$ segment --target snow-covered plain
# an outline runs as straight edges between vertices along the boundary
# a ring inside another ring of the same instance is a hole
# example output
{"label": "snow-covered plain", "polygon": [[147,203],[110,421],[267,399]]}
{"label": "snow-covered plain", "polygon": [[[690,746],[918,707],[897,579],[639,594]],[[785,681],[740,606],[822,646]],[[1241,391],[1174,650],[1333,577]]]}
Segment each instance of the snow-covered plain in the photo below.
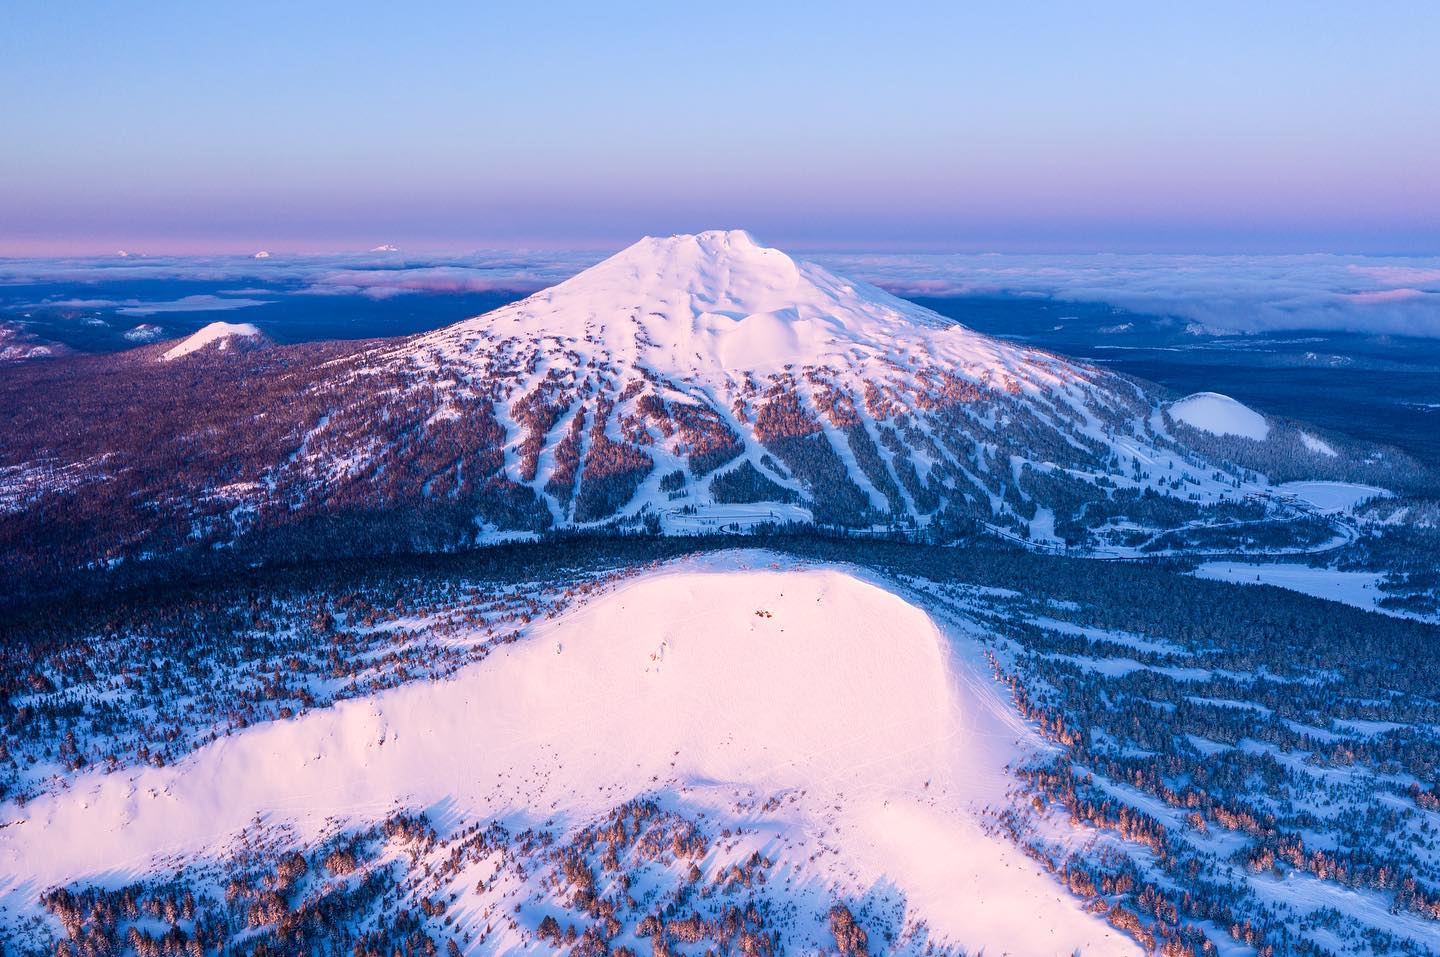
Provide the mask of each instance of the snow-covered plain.
{"label": "snow-covered plain", "polygon": [[[781,567],[735,556],[648,573],[602,595],[446,682],[411,685],[223,738],[174,766],[81,777],[66,791],[5,809],[0,835],[0,898],[12,914],[24,914],[40,889],[66,881],[124,884],[177,859],[217,854],[256,818],[288,828],[298,841],[318,839],[341,822],[374,822],[393,808],[443,809],[447,818],[561,821],[580,827],[637,794],[687,802],[723,822],[738,794],[790,796],[773,814],[786,839],[767,849],[796,881],[855,895],[889,887],[903,898],[908,926],[924,921],[930,936],[975,953],[1049,954],[1138,952],[1133,943],[1070,896],[1005,839],[983,829],[979,809],[1007,801],[1008,763],[1040,744],[1002,696],[964,636],[942,630],[927,614],[879,585],[837,569]],[[536,947],[532,938],[502,933],[487,938],[485,953]],[[459,913],[482,913],[482,892],[466,884]],[[812,947],[823,939],[823,913],[815,916]]]}
{"label": "snow-covered plain", "polygon": [[1306,502],[1324,514],[1349,513],[1362,503],[1374,498],[1393,495],[1390,491],[1374,486],[1352,483],[1328,481],[1295,481],[1282,484],[1276,487],[1281,494],[1294,496]]}

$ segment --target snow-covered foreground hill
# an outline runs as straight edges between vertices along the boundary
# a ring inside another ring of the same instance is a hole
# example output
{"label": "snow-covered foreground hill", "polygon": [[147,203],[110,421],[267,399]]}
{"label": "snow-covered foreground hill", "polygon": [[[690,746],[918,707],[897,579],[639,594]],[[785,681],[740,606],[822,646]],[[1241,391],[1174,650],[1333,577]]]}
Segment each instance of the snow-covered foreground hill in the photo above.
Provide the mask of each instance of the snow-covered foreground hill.
{"label": "snow-covered foreground hill", "polygon": [[[931,943],[1006,954],[1128,953],[1136,948],[995,831],[985,810],[1003,807],[1014,784],[1006,765],[1043,744],[1016,715],[969,639],[880,585],[840,569],[771,564],[751,553],[669,567],[629,580],[444,681],[414,684],[227,736],[172,766],[81,776],[67,789],[6,810],[0,837],[1,918],[18,934],[42,891],[55,885],[117,887],[188,867],[195,887],[232,900],[238,874],[262,843],[276,854],[346,840],[340,865],[290,876],[280,892],[330,879],[360,887],[369,866],[355,863],[358,829],[374,826],[412,862],[407,892],[438,902],[462,951],[553,950],[551,935],[588,914],[612,920],[607,947],[650,945],[640,935],[682,944],[733,919],[750,934],[751,953],[808,952],[852,936],[851,916],[870,928],[873,949],[921,952]],[[62,920],[84,908],[68,896],[49,906]]]}

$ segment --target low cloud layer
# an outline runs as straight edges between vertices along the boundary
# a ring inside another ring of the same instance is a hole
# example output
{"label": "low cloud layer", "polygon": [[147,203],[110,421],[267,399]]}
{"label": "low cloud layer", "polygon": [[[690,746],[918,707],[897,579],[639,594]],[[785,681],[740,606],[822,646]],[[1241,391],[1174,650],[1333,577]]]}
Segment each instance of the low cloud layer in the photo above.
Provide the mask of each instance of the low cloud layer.
{"label": "low cloud layer", "polygon": [[[455,295],[491,292],[528,293],[562,281],[601,258],[595,252],[481,253],[465,256],[410,258],[379,249],[370,253],[333,256],[205,257],[145,257],[135,256],[80,259],[0,259],[0,310],[12,312],[37,309],[95,310],[140,317],[172,312],[198,312],[239,309],[265,305],[287,296],[361,296],[379,301],[414,294]],[[172,300],[132,298],[115,292],[131,282],[207,283],[219,287]],[[36,286],[49,287],[39,295]]]}
{"label": "low cloud layer", "polygon": [[573,273],[567,267],[561,275],[525,268],[450,266],[429,266],[397,269],[364,269],[354,268],[324,272],[310,278],[304,293],[327,295],[362,295],[376,299],[386,299],[411,293],[469,293],[503,291],[528,291],[545,287]]}
{"label": "low cloud layer", "polygon": [[1178,318],[1206,331],[1229,333],[1308,329],[1440,337],[1440,258],[1381,259],[1327,255],[1265,256],[892,254],[852,254],[815,257],[835,271],[879,285],[902,296],[1039,295],[1074,301],[1100,302],[1143,313]]}
{"label": "low cloud layer", "polygon": [[188,296],[173,300],[150,301],[135,299],[48,299],[34,305],[55,308],[87,310],[112,310],[121,315],[141,317],[165,313],[185,312],[227,311],[266,305],[273,301],[244,298],[232,298],[205,294]]}
{"label": "low cloud layer", "polygon": [[[1143,313],[1175,318],[1202,330],[1226,333],[1311,329],[1440,337],[1440,258],[1377,258],[1333,255],[1247,256],[835,253],[799,254],[847,276],[873,283],[905,296],[1039,296],[1108,304]],[[414,294],[448,295],[500,291],[525,293],[560,282],[602,258],[594,252],[541,251],[417,257],[388,252],[341,256],[164,258],[60,260],[0,260],[0,300],[35,303],[16,288],[35,283],[74,285],[73,293],[43,298],[44,305],[70,304],[77,308],[116,308],[130,315],[252,306],[281,294],[357,295],[379,300]],[[85,286],[145,279],[189,280],[231,284],[217,296],[199,296],[171,303],[109,300],[85,296]]]}
{"label": "low cloud layer", "polygon": [[223,282],[248,287],[233,291],[257,294],[274,291],[346,294],[367,293],[379,298],[410,292],[456,293],[541,288],[561,281],[602,258],[594,252],[552,252],[522,253],[501,251],[458,256],[407,257],[387,252],[330,256],[285,256],[274,254],[264,260],[251,257],[122,257],[78,259],[0,259],[0,288],[39,284],[99,284],[144,280]]}

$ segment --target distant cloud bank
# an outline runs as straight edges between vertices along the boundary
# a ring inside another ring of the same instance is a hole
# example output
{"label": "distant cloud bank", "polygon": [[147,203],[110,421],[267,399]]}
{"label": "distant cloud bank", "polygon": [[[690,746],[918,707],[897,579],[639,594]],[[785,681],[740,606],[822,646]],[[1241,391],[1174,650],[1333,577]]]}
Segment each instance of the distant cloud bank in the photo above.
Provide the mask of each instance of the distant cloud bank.
{"label": "distant cloud bank", "polygon": [[[431,266],[393,269],[350,268],[326,272],[311,277],[304,291],[308,293],[336,295],[358,294],[377,299],[384,299],[415,292],[455,293],[506,291],[525,291],[542,288],[556,281],[554,277],[532,269],[458,266]],[[563,279],[574,272],[567,267]]]}
{"label": "distant cloud bank", "polygon": [[187,312],[226,311],[270,304],[273,300],[221,297],[207,294],[186,296],[175,300],[146,301],[137,299],[47,299],[31,305],[42,305],[46,307],[83,310],[112,310],[121,315],[140,317],[173,312]]}
{"label": "distant cloud bank", "polygon": [[[1238,333],[1309,329],[1440,337],[1440,259],[1323,255],[1259,256],[829,253],[800,254],[844,275],[876,284],[905,297],[1034,296],[1099,303],[1183,321],[1201,331]],[[135,317],[167,312],[257,307],[279,295],[357,295],[379,300],[406,295],[533,291],[564,280],[601,258],[593,251],[482,252],[459,256],[414,256],[388,251],[356,255],[186,258],[0,259],[0,287],[11,287],[13,303],[25,284],[74,285],[74,290],[28,302],[35,305],[111,308]],[[96,299],[83,294],[88,284],[149,279],[194,280],[234,284],[219,296],[198,296],[177,302]]]}
{"label": "distant cloud bank", "polygon": [[[112,310],[119,314],[140,317],[172,312],[224,311],[268,305],[284,295],[357,296],[380,300],[411,294],[456,294],[494,292],[528,293],[564,280],[599,259],[595,252],[536,253],[496,252],[408,259],[383,246],[367,253],[332,256],[290,256],[160,257],[126,256],[66,259],[0,259],[0,310],[33,309]],[[91,289],[114,290],[114,284],[139,281],[184,281],[226,284],[214,294],[197,294],[174,300],[153,300],[85,295]],[[27,297],[26,286],[63,287],[64,293]]]}
{"label": "distant cloud bank", "polygon": [[1036,295],[1068,300],[1105,303],[1138,312],[1176,318],[1211,332],[1232,333],[1308,329],[1440,337],[1440,258],[1375,258],[1328,255],[1259,256],[939,254],[851,254],[814,257],[837,272],[881,286],[902,296]]}
{"label": "distant cloud bank", "polygon": [[122,257],[58,259],[0,259],[0,287],[40,284],[89,284],[147,280],[181,280],[236,283],[247,287],[231,292],[255,294],[278,291],[344,295],[367,294],[380,298],[411,292],[448,293],[538,289],[564,280],[602,257],[593,252],[483,252],[462,256],[432,256],[408,260],[378,249],[370,253],[329,256],[283,256],[276,252],[261,260],[250,256],[188,257],[142,257],[132,253]]}

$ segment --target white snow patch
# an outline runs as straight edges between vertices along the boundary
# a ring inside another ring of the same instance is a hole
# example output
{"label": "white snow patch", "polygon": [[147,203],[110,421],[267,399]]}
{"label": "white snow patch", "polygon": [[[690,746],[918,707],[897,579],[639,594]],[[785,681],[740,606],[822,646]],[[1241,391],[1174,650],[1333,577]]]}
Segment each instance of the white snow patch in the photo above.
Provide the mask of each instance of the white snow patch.
{"label": "white snow patch", "polygon": [[142,323],[124,332],[123,337],[128,341],[140,343],[154,342],[164,337],[165,329],[157,324]]}
{"label": "white snow patch", "polygon": [[[707,504],[703,511],[686,514],[678,508],[657,505],[665,531],[669,533],[711,533],[726,529],[749,529],[766,523],[808,522],[812,520],[812,513],[802,506],[793,504],[762,502],[750,504]],[[683,501],[674,504],[684,505]]]}
{"label": "white snow patch", "polygon": [[1190,395],[1171,404],[1168,411],[1173,418],[1197,429],[1219,435],[1231,435],[1263,441],[1268,436],[1271,427],[1261,414],[1228,396],[1212,392],[1203,392]]}
{"label": "white snow patch", "polygon": [[1322,439],[1307,432],[1301,431],[1300,436],[1302,443],[1308,450],[1331,457],[1337,457],[1338,453],[1331,445]]}

